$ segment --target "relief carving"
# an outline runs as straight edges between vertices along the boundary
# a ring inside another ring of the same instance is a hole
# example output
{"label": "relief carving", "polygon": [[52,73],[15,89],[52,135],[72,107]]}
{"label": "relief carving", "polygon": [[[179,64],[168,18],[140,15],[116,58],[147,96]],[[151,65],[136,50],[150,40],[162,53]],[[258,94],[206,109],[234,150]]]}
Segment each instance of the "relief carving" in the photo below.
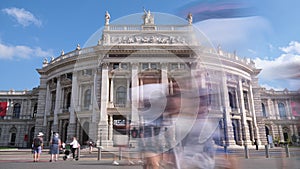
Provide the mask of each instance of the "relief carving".
{"label": "relief carving", "polygon": [[156,35],[136,35],[132,36],[115,36],[110,38],[110,39],[112,43],[123,44],[150,44],[148,43],[157,44],[186,44],[186,41],[184,37],[177,36],[177,37],[172,36]]}

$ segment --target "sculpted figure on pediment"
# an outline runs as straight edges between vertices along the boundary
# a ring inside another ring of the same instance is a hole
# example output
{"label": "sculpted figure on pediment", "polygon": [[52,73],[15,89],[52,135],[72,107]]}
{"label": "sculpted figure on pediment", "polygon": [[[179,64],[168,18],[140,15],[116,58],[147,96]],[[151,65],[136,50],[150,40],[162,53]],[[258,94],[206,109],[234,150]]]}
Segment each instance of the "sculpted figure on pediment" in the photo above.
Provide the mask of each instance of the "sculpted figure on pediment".
{"label": "sculpted figure on pediment", "polygon": [[[114,36],[110,38],[107,37],[107,39],[111,39],[111,42],[114,43],[132,44],[133,43],[139,44],[140,43],[150,43],[167,44],[177,44],[175,43],[181,44],[185,44],[185,39],[179,36],[176,37],[172,36],[158,35],[160,36],[152,35],[136,35],[134,36]],[[106,35],[104,35],[104,39],[106,39]]]}
{"label": "sculpted figure on pediment", "polygon": [[144,25],[154,24],[154,18],[149,9],[147,12],[144,8],[144,13],[143,17],[144,21]]}
{"label": "sculpted figure on pediment", "polygon": [[134,43],[135,41],[133,37],[129,37],[127,41],[127,43]]}

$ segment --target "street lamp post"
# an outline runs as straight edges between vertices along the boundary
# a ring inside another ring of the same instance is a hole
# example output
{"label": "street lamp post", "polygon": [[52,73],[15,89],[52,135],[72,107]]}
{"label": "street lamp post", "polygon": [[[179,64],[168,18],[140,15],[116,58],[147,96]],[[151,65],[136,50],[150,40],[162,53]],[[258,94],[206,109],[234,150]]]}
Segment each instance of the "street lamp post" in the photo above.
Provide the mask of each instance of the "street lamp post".
{"label": "street lamp post", "polygon": [[101,158],[102,150],[102,129],[100,129],[100,144],[99,142],[100,146],[98,148],[98,160],[97,158],[98,161],[101,160],[102,156]]}

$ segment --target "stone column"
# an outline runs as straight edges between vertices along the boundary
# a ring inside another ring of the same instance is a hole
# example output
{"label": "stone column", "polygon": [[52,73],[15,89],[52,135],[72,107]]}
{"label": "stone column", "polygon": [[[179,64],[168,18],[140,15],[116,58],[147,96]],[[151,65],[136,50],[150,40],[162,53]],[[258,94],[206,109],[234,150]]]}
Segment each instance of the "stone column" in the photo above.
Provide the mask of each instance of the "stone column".
{"label": "stone column", "polygon": [[140,108],[144,108],[144,83],[142,78],[138,81],[140,82],[139,85],[139,92],[138,90],[139,94],[139,100],[138,107]]}
{"label": "stone column", "polygon": [[249,139],[248,141],[249,136],[247,123],[246,118],[246,112],[244,102],[243,90],[242,83],[242,79],[239,79],[238,83],[239,97],[240,102],[241,118],[242,134],[242,138],[244,142],[244,145],[248,145],[249,143]]}
{"label": "stone column", "polygon": [[168,85],[169,87],[168,82],[168,70],[167,63],[162,63],[161,66],[161,80],[162,84],[166,85],[167,86],[166,93],[168,96],[169,92]]}
{"label": "stone column", "polygon": [[174,94],[173,87],[173,81],[174,80],[170,79],[170,95],[173,95]]}
{"label": "stone column", "polygon": [[109,115],[110,120],[109,129],[109,138],[108,139],[112,141],[113,139],[113,115]]}
{"label": "stone column", "polygon": [[125,97],[127,97],[126,104],[126,108],[130,107],[130,82],[128,78],[126,79],[127,81],[127,93],[126,91],[127,96]]}
{"label": "stone column", "polygon": [[278,133],[280,138],[280,142],[284,142],[284,137],[282,127],[282,125],[278,125]]}
{"label": "stone column", "polygon": [[45,127],[47,124],[47,115],[50,115],[51,103],[51,96],[49,84],[47,84],[46,87],[46,96],[45,100],[46,104],[45,103],[45,108],[44,123],[43,121]]}
{"label": "stone column", "polygon": [[267,101],[267,109],[268,113],[267,111],[267,118],[268,116],[271,120],[273,117],[273,112],[272,105],[272,101],[273,100],[269,99]]}
{"label": "stone column", "polygon": [[22,117],[25,113],[24,114],[21,112],[26,112],[25,108],[26,110],[25,104],[26,102],[22,99],[20,104],[21,104],[19,115],[18,119],[19,118],[20,119],[24,118]]}
{"label": "stone column", "polygon": [[79,111],[78,100],[79,99],[80,99],[78,92],[79,88],[77,80],[77,71],[73,72],[72,79],[71,99],[70,112],[69,123],[67,131],[67,136],[66,140],[68,141],[72,141],[72,137],[75,136],[76,136],[76,116],[75,111]]}
{"label": "stone column", "polygon": [[92,110],[91,123],[89,123],[89,137],[94,141],[98,140],[97,139],[97,125],[99,121],[99,116],[100,112],[98,104],[98,98],[97,100],[99,90],[98,88],[98,84],[99,78],[97,69],[93,70],[95,71],[93,82],[94,83],[93,85],[92,100]]}
{"label": "stone column", "polygon": [[225,75],[223,75],[222,78],[222,85],[220,85],[224,88],[222,88],[223,92],[222,97],[222,102],[224,106],[223,109],[224,129],[225,128],[224,134],[225,144],[227,146],[235,145],[236,144],[234,138],[234,134],[231,117],[230,116],[230,112],[231,108],[230,108],[228,92],[227,83],[227,79]]}
{"label": "stone column", "polygon": [[235,95],[236,99],[235,97],[236,101],[236,105],[238,114],[241,114],[241,110],[240,107],[241,107],[239,103],[241,103],[240,100],[238,90],[238,88],[235,88]]}
{"label": "stone column", "polygon": [[54,120],[53,122],[52,131],[57,131],[58,129],[58,115],[60,111],[61,105],[61,87],[60,80],[62,79],[58,78],[57,77],[56,93],[55,107],[54,112]]}
{"label": "stone column", "polygon": [[[252,112],[253,127],[254,135],[254,139],[257,139],[257,143],[260,145],[261,143],[259,134],[258,134],[259,132],[256,119],[256,114],[254,104],[255,104],[253,96],[252,84],[250,82],[249,87],[250,103],[249,101],[250,105],[250,109]],[[261,106],[260,104],[259,106]]]}
{"label": "stone column", "polygon": [[109,98],[110,102],[109,100],[110,106],[112,109],[114,106],[114,81],[113,77],[111,77],[110,82],[110,100]]}
{"label": "stone column", "polygon": [[[101,138],[102,146],[107,147],[109,142],[108,139],[108,128],[107,109],[109,100],[108,95],[109,97],[109,82],[108,67],[109,63],[102,63],[102,72],[101,79],[102,77],[101,84],[101,95],[100,97],[101,99],[100,117],[98,125],[98,137],[99,135],[99,138],[101,134]],[[100,138],[97,140],[99,140],[97,144],[99,145],[100,141]]]}
{"label": "stone column", "polygon": [[40,82],[38,98],[38,105],[36,117],[35,124],[35,134],[33,135],[37,135],[40,131],[44,133],[45,134],[47,130],[46,127],[47,127],[46,118],[45,118],[47,115],[45,109],[46,98],[47,88],[47,75],[46,75],[42,72],[40,72],[41,77],[40,78]]}
{"label": "stone column", "polygon": [[287,119],[290,119],[288,120],[292,119],[293,116],[291,110],[291,104],[288,99],[285,101],[286,113]]}
{"label": "stone column", "polygon": [[131,104],[132,110],[132,114],[131,118],[132,126],[140,124],[139,123],[139,117],[138,113],[139,101],[140,100],[139,95],[139,86],[138,69],[138,63],[132,63],[132,72],[131,76],[132,90],[132,97],[131,95],[132,101],[132,106]]}
{"label": "stone column", "polygon": [[276,119],[280,119],[280,115],[279,111],[278,104],[277,100],[273,99],[274,108],[275,112]]}

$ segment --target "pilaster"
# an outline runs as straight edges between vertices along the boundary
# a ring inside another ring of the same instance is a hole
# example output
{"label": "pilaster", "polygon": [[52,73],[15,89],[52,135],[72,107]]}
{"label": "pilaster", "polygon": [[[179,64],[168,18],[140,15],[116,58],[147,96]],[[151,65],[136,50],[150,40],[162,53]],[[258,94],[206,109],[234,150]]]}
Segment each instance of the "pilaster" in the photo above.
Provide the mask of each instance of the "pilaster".
{"label": "pilaster", "polygon": [[239,79],[238,82],[239,98],[240,102],[241,118],[242,137],[243,142],[244,140],[244,145],[248,145],[249,143],[248,137],[249,138],[248,132],[248,128],[246,118],[246,112],[244,103],[244,99],[242,83],[242,79]]}
{"label": "pilaster", "polygon": [[225,75],[223,75],[222,78],[222,88],[223,92],[222,97],[223,106],[224,104],[223,110],[224,126],[225,130],[224,134],[225,144],[227,146],[235,145],[236,144],[233,135],[234,137],[234,134],[231,117],[230,116],[230,112],[231,108],[230,108],[228,92],[227,84],[227,80]]}

